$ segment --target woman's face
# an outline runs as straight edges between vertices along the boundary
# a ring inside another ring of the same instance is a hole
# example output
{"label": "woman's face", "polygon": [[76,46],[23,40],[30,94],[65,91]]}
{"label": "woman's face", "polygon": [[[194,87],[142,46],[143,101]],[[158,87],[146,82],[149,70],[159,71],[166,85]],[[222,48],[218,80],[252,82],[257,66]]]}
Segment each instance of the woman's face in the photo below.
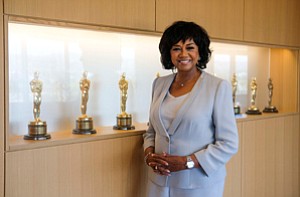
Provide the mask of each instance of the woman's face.
{"label": "woman's face", "polygon": [[191,70],[196,68],[196,65],[200,57],[199,56],[198,46],[197,46],[193,40],[194,39],[189,39],[184,42],[182,41],[180,41],[172,46],[170,53],[171,55],[171,60],[173,64],[177,69],[179,72],[182,71],[191,71]]}

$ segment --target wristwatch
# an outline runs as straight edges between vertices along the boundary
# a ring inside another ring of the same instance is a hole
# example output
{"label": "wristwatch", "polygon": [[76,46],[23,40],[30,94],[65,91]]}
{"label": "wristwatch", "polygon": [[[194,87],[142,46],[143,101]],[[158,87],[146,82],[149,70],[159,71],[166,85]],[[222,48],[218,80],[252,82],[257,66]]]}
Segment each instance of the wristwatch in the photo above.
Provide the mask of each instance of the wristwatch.
{"label": "wristwatch", "polygon": [[187,158],[186,167],[189,169],[193,168],[195,165],[194,161],[192,160],[191,156],[190,156],[185,157]]}

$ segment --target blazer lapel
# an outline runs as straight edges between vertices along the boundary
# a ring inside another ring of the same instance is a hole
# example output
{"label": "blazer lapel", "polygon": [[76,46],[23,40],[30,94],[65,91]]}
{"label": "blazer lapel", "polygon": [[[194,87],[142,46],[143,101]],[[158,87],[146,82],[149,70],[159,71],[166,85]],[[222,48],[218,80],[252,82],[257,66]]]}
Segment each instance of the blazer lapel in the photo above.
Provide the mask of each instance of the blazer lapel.
{"label": "blazer lapel", "polygon": [[168,135],[173,135],[175,132],[177,128],[182,120],[182,119],[187,112],[190,107],[190,106],[199,93],[199,90],[202,83],[200,82],[202,81],[205,74],[205,73],[206,72],[202,71],[201,75],[195,84],[193,88],[182,106],[178,111],[175,118],[174,119],[171,124],[168,133],[170,134]]}
{"label": "blazer lapel", "polygon": [[174,73],[173,75],[169,75],[169,76],[164,82],[161,93],[158,100],[159,100],[159,121],[160,119],[158,126],[157,124],[159,130],[164,131],[164,133],[167,135],[165,136],[169,136],[169,135],[164,126],[162,120],[160,110],[161,110],[161,106],[165,98],[166,97],[170,87],[174,79],[175,75]]}

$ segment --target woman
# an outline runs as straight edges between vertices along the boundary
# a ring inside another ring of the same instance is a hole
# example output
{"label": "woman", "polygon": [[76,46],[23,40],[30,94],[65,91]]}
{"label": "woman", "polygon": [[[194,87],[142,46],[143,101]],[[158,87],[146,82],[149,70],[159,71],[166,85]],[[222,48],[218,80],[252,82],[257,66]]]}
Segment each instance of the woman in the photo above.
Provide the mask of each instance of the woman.
{"label": "woman", "polygon": [[222,197],[226,172],[225,165],[231,157],[238,149],[238,137],[232,102],[232,92],[230,84],[226,81],[213,76],[203,71],[211,55],[209,37],[203,28],[192,22],[177,21],[165,30],[160,41],[159,48],[161,55],[161,61],[165,69],[171,69],[173,74],[155,79],[153,83],[152,100],[150,110],[149,127],[144,136],[145,163],[149,166],[147,192],[147,197]]}

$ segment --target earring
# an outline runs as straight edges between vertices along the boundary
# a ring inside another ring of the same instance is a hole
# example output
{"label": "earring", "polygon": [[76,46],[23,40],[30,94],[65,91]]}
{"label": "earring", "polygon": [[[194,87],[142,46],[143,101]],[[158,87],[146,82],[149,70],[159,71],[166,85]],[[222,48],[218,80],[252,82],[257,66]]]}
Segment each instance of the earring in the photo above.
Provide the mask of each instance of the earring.
{"label": "earring", "polygon": [[200,69],[205,69],[206,67],[206,65],[200,64]]}
{"label": "earring", "polygon": [[199,57],[198,61],[198,65],[200,69],[205,69],[206,67],[206,65],[201,63],[201,61],[200,63],[201,57]]}
{"label": "earring", "polygon": [[177,68],[175,66],[172,68],[172,72],[173,74],[177,73]]}

